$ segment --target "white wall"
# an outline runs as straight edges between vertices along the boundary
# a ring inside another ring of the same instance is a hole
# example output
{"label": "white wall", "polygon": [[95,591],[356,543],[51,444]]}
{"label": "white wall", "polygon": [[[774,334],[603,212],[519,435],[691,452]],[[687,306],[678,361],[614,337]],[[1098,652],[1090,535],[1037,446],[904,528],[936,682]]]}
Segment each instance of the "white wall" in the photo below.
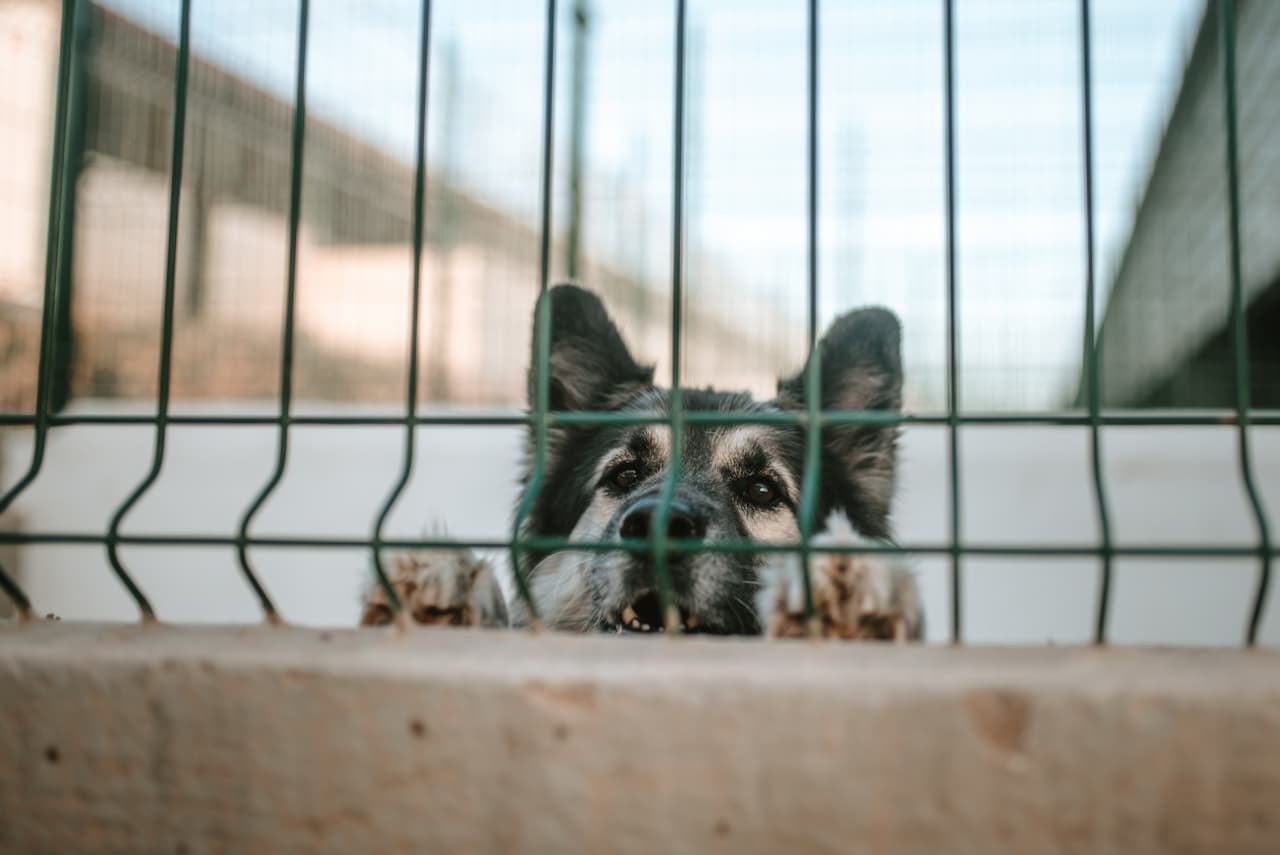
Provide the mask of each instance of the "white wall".
{"label": "white wall", "polygon": [[[1105,463],[1116,538],[1120,544],[1252,544],[1255,533],[1237,477],[1234,429],[1218,428],[1110,428],[1104,433]],[[1043,427],[968,427],[962,433],[963,530],[966,541],[985,544],[1094,543],[1097,536],[1085,430]],[[365,537],[398,471],[403,433],[395,427],[294,428],[286,477],[255,523],[255,534]],[[1111,638],[1120,642],[1232,645],[1239,643],[1256,578],[1256,559],[1116,559]],[[387,535],[411,537],[436,520],[459,538],[504,538],[514,500],[520,432],[512,427],[421,428],[417,470],[389,522]],[[126,521],[125,532],[233,534],[242,511],[270,473],[276,448],[273,428],[172,428],[163,475]],[[1097,576],[1094,559],[993,559],[965,558],[965,638],[978,642],[1081,643],[1090,637]],[[66,427],[53,431],[43,474],[15,506],[26,531],[102,532],[113,510],[147,470],[153,433],[146,427]],[[121,552],[163,620],[250,623],[260,618],[230,548],[131,547]],[[260,548],[251,553],[266,585],[288,620],[315,625],[351,625],[370,563],[368,550],[291,550]],[[21,576],[37,608],[70,619],[133,620],[136,611],[108,568],[102,547],[44,545],[20,549]],[[947,535],[948,496],[945,428],[915,427],[904,434],[897,525],[902,543],[943,543]],[[1280,430],[1253,429],[1257,473],[1275,531],[1280,531]],[[943,641],[949,634],[947,559],[917,559],[929,621],[929,638]],[[30,452],[29,434],[10,430],[1,478],[9,484],[24,471]],[[1280,645],[1276,584],[1262,638]],[[118,404],[93,403],[98,413]],[[252,411],[252,404],[222,410]]]}

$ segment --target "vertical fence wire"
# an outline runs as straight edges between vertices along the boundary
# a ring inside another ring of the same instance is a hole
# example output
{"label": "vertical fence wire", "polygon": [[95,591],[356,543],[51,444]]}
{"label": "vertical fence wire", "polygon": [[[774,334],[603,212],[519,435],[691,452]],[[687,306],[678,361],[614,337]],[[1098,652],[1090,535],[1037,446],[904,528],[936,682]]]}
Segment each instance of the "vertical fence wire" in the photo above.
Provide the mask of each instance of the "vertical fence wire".
{"label": "vertical fence wire", "polygon": [[282,333],[279,402],[279,421],[276,462],[273,473],[255,498],[241,520],[237,537],[237,552],[242,573],[256,595],[267,621],[278,624],[280,618],[276,608],[251,567],[248,555],[248,529],[255,516],[282,479],[287,461],[291,417],[298,246],[305,143],[307,62],[309,29],[309,0],[299,0],[295,81],[295,105],[291,132],[289,213],[285,303]]}
{"label": "vertical fence wire", "polygon": [[685,96],[686,0],[676,0],[675,15],[673,126],[673,163],[671,385],[669,399],[670,460],[658,507],[649,534],[654,575],[665,627],[668,633],[680,632],[681,621],[672,596],[669,562],[669,528],[670,512],[683,462],[684,411],[681,384],[681,350],[683,283],[685,155],[684,146]]}
{"label": "vertical fence wire", "polygon": [[58,296],[59,259],[62,255],[60,244],[71,236],[65,235],[61,213],[70,209],[75,188],[73,179],[67,180],[68,175],[75,175],[75,165],[67,161],[76,154],[67,145],[68,117],[72,111],[73,65],[79,58],[74,46],[81,40],[76,37],[77,11],[84,0],[72,0],[63,4],[60,32],[60,42],[55,101],[55,122],[52,141],[52,156],[41,328],[41,344],[38,356],[33,451],[27,471],[0,498],[1,514],[38,475],[43,463],[50,415],[49,390],[52,385],[52,371],[55,360],[52,352],[56,336],[44,334],[52,329]]}
{"label": "vertical fence wire", "polygon": [[374,567],[378,582],[386,595],[393,612],[399,615],[402,608],[400,598],[388,579],[382,559],[384,526],[407,483],[414,465],[417,427],[415,423],[418,392],[419,348],[426,170],[426,144],[428,109],[431,0],[422,0],[418,68],[416,117],[415,172],[412,208],[412,257],[411,303],[407,378],[405,431],[401,471],[397,481],[384,503],[374,525],[371,546]]}
{"label": "vertical fence wire", "polygon": [[548,412],[550,405],[550,359],[551,307],[548,287],[551,244],[551,204],[553,169],[554,115],[554,95],[556,54],[557,0],[547,0],[543,92],[542,160],[540,185],[541,221],[539,269],[539,295],[536,303],[533,357],[534,384],[533,421],[534,466],[512,524],[511,543],[511,569],[518,593],[528,610],[530,628],[536,630],[541,622],[529,590],[527,574],[523,562],[521,540],[526,520],[545,478],[548,443]]}
{"label": "vertical fence wire", "polygon": [[962,641],[962,610],[960,476],[958,432],[959,390],[956,268],[956,205],[954,27],[953,0],[943,0],[944,117],[946,266],[948,379],[947,386],[947,419],[949,439],[950,541],[951,631],[953,644]]}
{"label": "vertical fence wire", "polygon": [[[55,88],[55,108],[50,175],[49,208],[47,214],[46,252],[42,302],[41,339],[38,355],[32,454],[26,471],[0,498],[0,513],[4,512],[12,503],[37,477],[43,465],[50,417],[50,393],[55,356],[53,349],[57,337],[46,333],[52,329],[59,297],[59,259],[65,256],[63,244],[71,239],[64,215],[69,214],[74,201],[76,168],[70,159],[78,156],[78,148],[68,145],[68,119],[72,112],[73,64],[76,60],[77,21],[82,27],[87,16],[82,8],[84,0],[69,0],[63,3],[60,22],[59,51]],[[0,565],[0,588],[14,603],[21,618],[29,618],[32,604],[19,584]]]}
{"label": "vertical fence wire", "polygon": [[1240,478],[1248,498],[1258,533],[1259,576],[1246,629],[1246,641],[1249,646],[1256,645],[1270,582],[1271,568],[1271,541],[1267,516],[1254,480],[1250,449],[1250,368],[1248,358],[1248,342],[1241,267],[1238,128],[1236,95],[1235,30],[1235,0],[1218,0],[1218,21],[1223,62],[1223,72],[1230,269],[1230,318],[1234,364],[1235,410],[1238,439],[1238,459]]}
{"label": "vertical fence wire", "polygon": [[1091,467],[1100,537],[1099,549],[1101,566],[1094,635],[1095,644],[1103,644],[1106,639],[1112,577],[1113,547],[1110,514],[1102,472],[1100,430],[1101,370],[1097,349],[1095,310],[1096,289],[1095,270],[1095,216],[1093,190],[1093,105],[1090,0],[1080,0],[1081,90],[1081,98],[1085,263],[1085,304],[1083,354],[1089,425]]}
{"label": "vertical fence wire", "polygon": [[116,510],[109,524],[106,545],[107,555],[113,571],[138,605],[143,621],[152,621],[156,618],[151,604],[124,567],[119,554],[120,527],[129,512],[156,481],[162,469],[165,457],[171,387],[171,376],[180,206],[183,176],[190,53],[190,26],[191,0],[181,0],[178,49],[174,85],[174,102],[165,260],[164,285],[159,362],[157,382],[157,407],[152,462],[148,473]]}
{"label": "vertical fence wire", "polygon": [[798,523],[801,541],[801,574],[807,627],[811,635],[819,634],[810,573],[811,543],[820,494],[822,436],[820,415],[822,407],[820,352],[818,345],[818,282],[819,268],[818,235],[819,193],[818,183],[819,83],[819,15],[818,0],[809,0],[807,15],[807,130],[806,138],[807,186],[807,337],[808,357],[805,364],[806,450]]}

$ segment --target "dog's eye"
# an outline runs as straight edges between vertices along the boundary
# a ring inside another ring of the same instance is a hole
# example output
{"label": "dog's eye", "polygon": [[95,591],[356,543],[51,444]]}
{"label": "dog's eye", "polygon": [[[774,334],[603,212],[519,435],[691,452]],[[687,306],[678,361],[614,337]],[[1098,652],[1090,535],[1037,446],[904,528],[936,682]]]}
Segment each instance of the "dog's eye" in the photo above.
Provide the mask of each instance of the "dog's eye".
{"label": "dog's eye", "polygon": [[757,507],[766,508],[777,504],[781,497],[779,487],[772,481],[765,478],[756,478],[745,482],[741,488],[741,493],[744,500]]}
{"label": "dog's eye", "polygon": [[614,472],[608,479],[610,484],[614,487],[621,490],[629,490],[635,486],[639,480],[639,473],[637,469],[630,467],[625,467]]}

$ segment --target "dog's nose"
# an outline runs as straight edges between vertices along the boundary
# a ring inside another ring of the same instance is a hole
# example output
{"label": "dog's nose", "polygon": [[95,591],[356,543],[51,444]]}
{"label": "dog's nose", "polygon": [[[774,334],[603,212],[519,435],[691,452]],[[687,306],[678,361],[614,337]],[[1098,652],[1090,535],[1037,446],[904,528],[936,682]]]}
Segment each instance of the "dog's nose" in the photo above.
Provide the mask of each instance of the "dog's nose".
{"label": "dog's nose", "polygon": [[[676,497],[671,501],[668,519],[667,531],[670,538],[685,539],[700,539],[705,536],[707,527],[706,517],[700,514],[688,503]],[[638,500],[627,510],[620,524],[620,532],[623,537],[629,539],[644,539],[650,536],[652,520],[657,514],[662,501],[656,497],[646,497]]]}

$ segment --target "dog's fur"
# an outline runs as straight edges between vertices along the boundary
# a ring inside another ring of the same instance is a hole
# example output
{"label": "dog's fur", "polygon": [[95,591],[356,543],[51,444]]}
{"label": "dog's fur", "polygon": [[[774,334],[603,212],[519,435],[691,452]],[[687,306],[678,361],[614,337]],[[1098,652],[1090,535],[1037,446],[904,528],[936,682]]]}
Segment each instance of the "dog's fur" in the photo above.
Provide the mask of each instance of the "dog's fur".
{"label": "dog's fur", "polygon": [[[538,616],[550,628],[573,631],[657,631],[674,619],[688,632],[783,636],[805,634],[803,562],[792,553],[672,552],[668,562],[675,610],[663,616],[648,552],[568,550],[524,553],[521,562]],[[897,427],[850,425],[824,427],[818,515],[821,530],[814,542],[810,575],[822,633],[839,637],[920,638],[924,620],[913,576],[883,553],[821,553],[821,548],[889,540],[896,456]],[[717,426],[686,424],[679,470],[667,523],[669,536],[688,540],[793,543],[801,539],[798,519],[805,450],[805,429],[796,425],[764,424]],[[533,498],[520,535],[567,538],[571,542],[608,542],[649,538],[670,469],[671,435],[666,424],[556,426],[549,429],[544,477]],[[597,296],[581,288],[564,284],[550,290],[550,409],[667,415],[671,392],[653,383],[653,369],[636,362]],[[846,313],[834,322],[819,344],[822,410],[898,410],[901,405],[900,329],[895,315],[879,307]],[[400,557],[392,577],[410,615],[418,622],[524,626],[532,619],[521,597],[504,604],[490,567],[460,551]],[[805,373],[780,380],[776,398],[761,403],[745,393],[687,388],[682,397],[687,412],[763,414],[805,410]],[[393,617],[382,590],[374,585],[367,594],[363,624],[388,623]],[[529,432],[521,491],[530,491],[535,439]],[[535,401],[537,376],[531,361],[528,400]]]}

